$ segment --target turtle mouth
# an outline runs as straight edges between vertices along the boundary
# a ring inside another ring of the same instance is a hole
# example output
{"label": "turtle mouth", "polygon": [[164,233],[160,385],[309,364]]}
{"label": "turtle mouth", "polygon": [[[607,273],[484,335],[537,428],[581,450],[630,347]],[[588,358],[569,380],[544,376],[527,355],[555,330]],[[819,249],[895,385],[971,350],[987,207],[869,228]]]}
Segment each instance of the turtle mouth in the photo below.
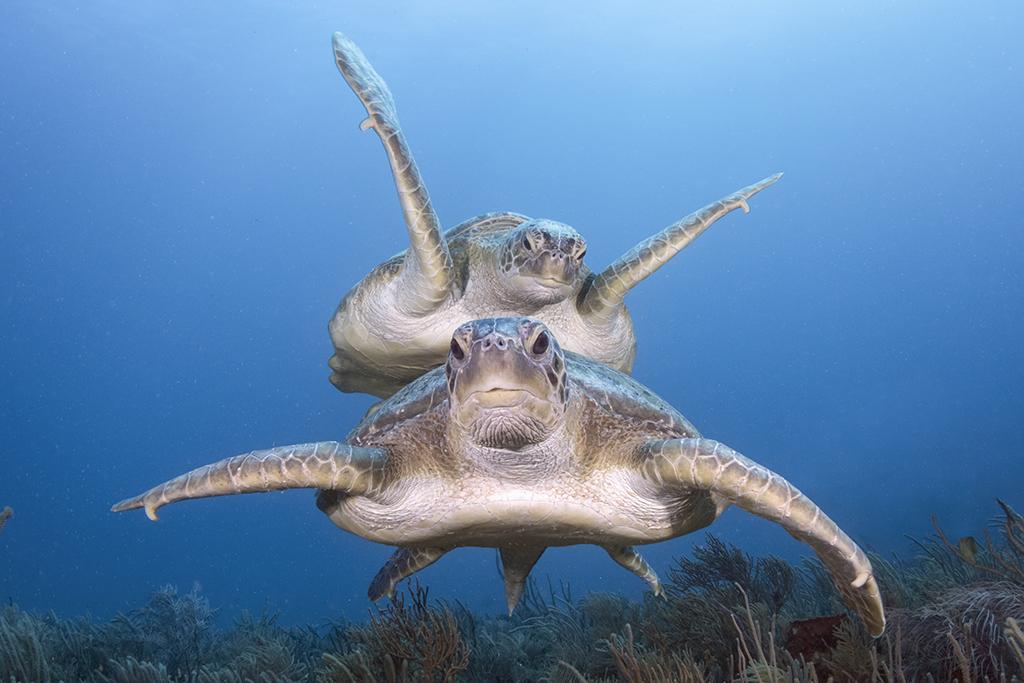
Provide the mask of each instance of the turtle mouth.
{"label": "turtle mouth", "polygon": [[548,277],[536,277],[535,281],[542,286],[551,289],[557,289],[569,286],[569,283],[560,279]]}
{"label": "turtle mouth", "polygon": [[503,408],[514,407],[520,405],[530,397],[537,398],[534,394],[528,390],[522,389],[513,389],[501,387],[497,387],[486,390],[481,390],[473,392],[469,397],[475,400],[477,404],[484,408]]}

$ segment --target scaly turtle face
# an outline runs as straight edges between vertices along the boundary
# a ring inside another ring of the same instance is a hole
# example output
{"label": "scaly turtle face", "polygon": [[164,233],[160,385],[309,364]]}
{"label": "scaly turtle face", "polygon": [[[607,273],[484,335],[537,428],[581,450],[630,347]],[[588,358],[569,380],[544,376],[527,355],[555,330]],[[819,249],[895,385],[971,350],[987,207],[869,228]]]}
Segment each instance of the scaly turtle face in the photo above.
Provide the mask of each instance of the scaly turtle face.
{"label": "scaly turtle face", "polygon": [[510,232],[500,250],[498,269],[508,296],[515,301],[532,306],[550,305],[563,300],[579,289],[582,263],[586,252],[586,241],[570,226],[548,220],[529,220]]}
{"label": "scaly turtle face", "polygon": [[450,399],[451,419],[472,442],[485,447],[516,450],[545,440],[563,422],[568,398],[568,390],[563,353],[556,340],[541,322],[527,318],[497,318],[473,321],[463,325],[454,332],[445,369]]}

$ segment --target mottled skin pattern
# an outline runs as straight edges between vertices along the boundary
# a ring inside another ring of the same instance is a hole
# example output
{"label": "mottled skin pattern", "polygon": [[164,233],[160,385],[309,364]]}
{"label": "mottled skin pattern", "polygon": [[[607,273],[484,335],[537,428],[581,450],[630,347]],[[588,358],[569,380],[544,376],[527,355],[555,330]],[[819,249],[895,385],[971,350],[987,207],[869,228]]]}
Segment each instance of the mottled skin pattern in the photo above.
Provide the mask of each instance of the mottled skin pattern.
{"label": "mottled skin pattern", "polygon": [[374,130],[382,140],[393,174],[410,241],[409,249],[376,267],[344,297],[328,327],[336,351],[330,360],[332,383],[342,391],[368,393],[387,398],[426,371],[443,363],[452,331],[465,321],[487,317],[527,315],[543,321],[569,349],[627,373],[632,369],[636,348],[632,322],[623,300],[630,289],[667,262],[715,222],[738,207],[749,212],[747,200],[779,179],[774,175],[707,206],[640,243],[600,273],[593,274],[585,264],[586,242],[575,229],[561,223],[509,213],[487,214],[471,219],[444,234],[401,128],[391,93],[357,46],[339,33],[334,36],[335,61],[346,81],[365,106],[368,116],[361,127]]}
{"label": "mottled skin pattern", "polygon": [[510,611],[518,600],[530,570],[546,547],[585,543],[602,546],[616,562],[641,577],[658,593],[658,579],[633,546],[671,539],[709,525],[731,504],[778,523],[813,548],[831,573],[845,601],[876,635],[884,629],[884,613],[868,557],[811,501],[780,476],[718,442],[702,437],[684,417],[639,383],[608,366],[562,350],[546,325],[530,318],[480,319],[460,326],[451,337],[446,365],[420,377],[366,416],[342,444],[331,442],[253,452],[196,470],[116,505],[115,511],[143,507],[152,518],[160,505],[190,498],[292,488],[317,488],[317,505],[337,526],[370,540],[400,547],[371,584],[371,598],[391,594],[397,582],[462,545],[500,549]]}

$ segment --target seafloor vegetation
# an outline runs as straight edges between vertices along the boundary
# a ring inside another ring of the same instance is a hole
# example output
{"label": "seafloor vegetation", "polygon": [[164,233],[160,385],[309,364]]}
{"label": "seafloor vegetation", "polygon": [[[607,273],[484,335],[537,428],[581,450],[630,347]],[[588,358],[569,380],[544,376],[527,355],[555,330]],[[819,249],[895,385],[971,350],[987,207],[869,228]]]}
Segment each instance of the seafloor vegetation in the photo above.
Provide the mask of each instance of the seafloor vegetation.
{"label": "seafloor vegetation", "polygon": [[354,683],[415,681],[688,682],[876,681],[880,682],[1022,680],[1024,671],[1024,519],[1002,501],[996,532],[951,541],[936,523],[936,537],[918,543],[920,553],[913,561],[872,557],[888,608],[889,626],[884,637],[873,641],[857,621],[846,614],[823,568],[810,560],[797,567],[774,557],[754,558],[710,535],[690,558],[678,559],[665,578],[665,597],[633,602],[617,595],[596,593],[576,599],[566,586],[541,590],[533,583],[514,617],[475,615],[457,602],[429,601],[427,589],[414,584],[364,623],[335,623],[323,628],[279,626],[273,615],[241,617],[230,630],[216,629],[211,604],[196,590],[183,594],[170,587],[158,591],[145,606],[104,623],[24,612],[12,604],[0,610],[0,682],[28,683],[85,681],[95,683]]}

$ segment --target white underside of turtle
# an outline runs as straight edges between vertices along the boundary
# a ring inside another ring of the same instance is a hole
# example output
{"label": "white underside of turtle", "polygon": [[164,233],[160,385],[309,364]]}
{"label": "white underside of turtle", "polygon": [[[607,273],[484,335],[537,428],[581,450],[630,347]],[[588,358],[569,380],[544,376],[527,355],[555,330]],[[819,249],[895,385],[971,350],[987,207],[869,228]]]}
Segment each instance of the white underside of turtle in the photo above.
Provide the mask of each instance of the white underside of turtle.
{"label": "white underside of turtle", "polygon": [[667,497],[636,471],[623,468],[596,472],[581,481],[568,472],[534,483],[509,484],[492,476],[475,476],[452,482],[426,477],[414,477],[378,499],[362,497],[342,498],[327,514],[338,527],[372,541],[395,546],[502,547],[514,539],[521,544],[556,546],[587,544],[619,546],[659,542],[707,526],[728,503],[714,503],[711,496],[700,501],[706,514],[693,524],[693,495]]}

